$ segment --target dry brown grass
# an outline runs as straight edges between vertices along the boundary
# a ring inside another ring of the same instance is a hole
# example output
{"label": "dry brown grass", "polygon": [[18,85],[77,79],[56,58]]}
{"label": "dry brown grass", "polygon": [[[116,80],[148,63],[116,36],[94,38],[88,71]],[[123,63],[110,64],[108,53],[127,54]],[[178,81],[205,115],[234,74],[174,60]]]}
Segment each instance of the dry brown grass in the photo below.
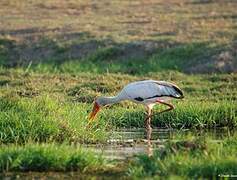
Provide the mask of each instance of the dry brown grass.
{"label": "dry brown grass", "polygon": [[111,38],[117,41],[127,41],[164,38],[173,39],[180,42],[201,41],[209,41],[228,42],[232,40],[236,37],[236,26],[237,24],[236,15],[237,2],[228,0],[222,1],[190,1],[184,0],[180,1],[176,0],[167,1],[163,0],[152,0],[146,1],[142,0],[126,1],[113,0],[93,1],[86,2],[81,0],[59,1],[53,0],[41,1],[37,0],[33,1],[29,0],[15,1],[10,1],[4,0],[0,2],[1,34],[20,37],[35,35],[56,35],[60,33],[87,32],[99,38]]}
{"label": "dry brown grass", "polygon": [[[73,59],[82,59],[90,54],[94,54],[99,48],[117,47],[123,51],[114,55],[119,59],[147,59],[157,51],[169,49],[171,47],[183,45],[194,45],[199,43],[209,45],[200,53],[202,57],[195,57],[194,62],[198,60],[197,69],[185,69],[184,72],[237,72],[236,54],[237,22],[237,2],[232,0],[217,1],[207,0],[151,0],[147,1],[141,0],[128,1],[112,0],[93,1],[71,0],[67,1],[45,0],[47,1],[34,0],[10,1],[4,0],[0,2],[0,60],[1,58],[1,48],[8,52],[8,65],[13,67],[17,65],[45,62],[47,60],[56,60],[56,64]],[[13,46],[1,43],[1,39],[12,42]],[[223,59],[222,54],[230,54]],[[129,73],[135,70],[128,70]]]}

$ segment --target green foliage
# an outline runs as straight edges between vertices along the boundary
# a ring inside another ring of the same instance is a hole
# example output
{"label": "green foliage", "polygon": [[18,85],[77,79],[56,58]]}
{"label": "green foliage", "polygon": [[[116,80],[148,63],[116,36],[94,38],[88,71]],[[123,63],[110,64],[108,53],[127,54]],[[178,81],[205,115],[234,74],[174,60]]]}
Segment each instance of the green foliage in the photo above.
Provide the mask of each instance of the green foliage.
{"label": "green foliage", "polygon": [[40,97],[33,100],[34,101],[24,98],[18,99],[1,98],[0,105],[1,109],[0,116],[0,135],[1,133],[0,139],[1,143],[24,143],[32,141],[43,142],[47,142],[56,141],[60,142],[67,141],[80,141],[78,142],[103,140],[106,136],[105,127],[104,125],[98,125],[102,127],[95,132],[93,127],[87,128],[88,124],[86,116],[86,112],[82,112],[82,109],[84,109],[85,105],[79,106],[72,104],[63,104],[57,101],[58,100],[53,100],[48,97]]}
{"label": "green foliage", "polygon": [[107,162],[100,155],[96,154],[89,150],[85,150],[79,147],[66,145],[48,144],[28,144],[24,146],[17,146],[13,145],[7,146],[3,146],[0,150],[0,172],[17,171],[57,171],[78,170],[84,172],[93,171],[104,168]]}
{"label": "green foliage", "polygon": [[220,175],[232,174],[236,174],[237,170],[237,164],[236,157],[237,155],[235,151],[237,147],[235,142],[236,140],[236,135],[232,140],[233,144],[226,147],[226,143],[230,141],[227,137],[223,142],[217,144],[208,140],[197,138],[193,140],[189,140],[174,142],[171,141],[166,143],[166,146],[160,150],[156,151],[153,156],[149,157],[146,155],[139,155],[131,164],[128,172],[130,176],[137,177],[151,176],[168,177],[174,175],[176,176],[198,178],[216,178]]}
{"label": "green foliage", "polygon": [[[225,100],[227,101],[209,102],[195,102],[190,101],[186,102],[185,101],[181,102],[177,102],[176,109],[171,112],[162,114],[155,113],[160,111],[161,107],[153,111],[154,115],[152,120],[152,124],[156,127],[166,127],[179,128],[183,127],[188,128],[201,128],[205,127],[206,128],[221,127],[226,126],[231,128],[236,127],[237,120],[236,103],[232,102]],[[103,115],[103,118],[110,116],[110,120],[113,125],[119,127],[144,127],[144,118],[145,116],[143,107],[136,107],[136,109],[131,108],[125,112],[122,107],[116,107],[105,111],[105,115]]]}
{"label": "green foliage", "polygon": [[108,48],[103,48],[99,49],[96,53],[89,57],[90,58],[86,61],[98,62],[105,61],[110,61],[110,62],[114,60],[116,57],[117,56],[121,55],[122,52],[121,49],[120,49],[116,47],[106,47]]}
{"label": "green foliage", "polygon": [[208,51],[208,55],[210,56],[217,51],[218,47],[209,47],[208,44],[202,43],[189,43],[191,44],[177,46],[172,48],[161,50],[157,53],[155,52],[149,57],[133,57],[129,55],[126,57],[124,50],[123,50],[115,45],[111,47],[106,47],[98,49],[96,52],[82,59],[78,60],[68,60],[59,64],[57,60],[50,59],[49,61],[45,61],[45,63],[39,63],[32,66],[31,70],[39,72],[49,72],[76,73],[81,72],[106,73],[108,72],[113,73],[117,73],[117,72],[135,75],[142,75],[147,74],[153,72],[160,72],[170,70],[174,70],[182,72],[184,71],[201,59],[206,58],[207,54],[202,54],[203,50]]}
{"label": "green foliage", "polygon": [[212,50],[211,48],[207,47],[207,45],[203,43],[204,44],[196,43],[192,43],[194,44],[184,45],[183,47],[183,45],[173,48],[169,49],[157,54],[152,57],[151,61],[154,61],[153,66],[155,65],[158,67],[155,69],[164,70],[174,70],[181,71],[183,70],[192,64],[196,62],[194,61],[201,58],[205,55],[201,53],[208,49],[208,52],[211,52]]}

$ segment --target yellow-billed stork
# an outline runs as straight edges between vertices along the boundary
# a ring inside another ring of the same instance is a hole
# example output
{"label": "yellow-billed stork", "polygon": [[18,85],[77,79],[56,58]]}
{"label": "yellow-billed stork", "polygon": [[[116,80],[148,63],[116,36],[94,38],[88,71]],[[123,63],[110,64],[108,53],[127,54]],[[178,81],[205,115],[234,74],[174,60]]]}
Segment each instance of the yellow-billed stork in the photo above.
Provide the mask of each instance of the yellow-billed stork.
{"label": "yellow-billed stork", "polygon": [[151,131],[150,121],[151,121],[152,110],[153,106],[159,103],[168,106],[168,109],[166,109],[158,113],[162,113],[174,109],[174,106],[170,103],[168,103],[169,100],[173,98],[180,99],[184,98],[182,90],[176,85],[172,83],[164,81],[146,80],[143,81],[138,81],[127,84],[116,96],[110,97],[97,97],[95,100],[93,109],[89,117],[90,120],[94,119],[94,118],[101,107],[112,104],[117,103],[124,100],[129,100],[136,103],[145,105],[147,111],[146,124],[147,131]]}

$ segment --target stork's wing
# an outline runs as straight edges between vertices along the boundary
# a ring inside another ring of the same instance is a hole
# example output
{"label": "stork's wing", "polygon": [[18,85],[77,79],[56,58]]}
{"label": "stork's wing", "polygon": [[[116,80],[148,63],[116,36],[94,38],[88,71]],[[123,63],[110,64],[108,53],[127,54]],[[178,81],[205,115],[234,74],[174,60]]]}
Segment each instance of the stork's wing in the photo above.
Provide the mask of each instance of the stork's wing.
{"label": "stork's wing", "polygon": [[175,85],[174,84],[163,81],[157,81],[149,80],[147,81],[141,81],[129,84],[129,85],[124,88],[124,89],[126,93],[130,98],[135,100],[140,101],[157,97],[164,97],[164,96],[176,98],[183,98],[183,94],[181,90]]}
{"label": "stork's wing", "polygon": [[175,84],[164,81],[155,81],[156,85],[157,83],[160,88],[161,94],[163,94],[165,96],[169,96],[175,98],[181,98],[185,97],[183,95],[183,93],[180,88],[176,85]]}

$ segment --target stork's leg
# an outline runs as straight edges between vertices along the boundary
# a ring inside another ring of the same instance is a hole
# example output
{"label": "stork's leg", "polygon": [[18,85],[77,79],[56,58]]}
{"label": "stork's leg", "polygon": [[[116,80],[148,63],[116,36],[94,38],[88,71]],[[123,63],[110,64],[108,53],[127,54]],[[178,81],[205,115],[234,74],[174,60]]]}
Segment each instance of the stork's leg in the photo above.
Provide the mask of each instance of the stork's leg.
{"label": "stork's leg", "polygon": [[159,112],[159,114],[165,112],[170,111],[174,109],[174,106],[173,105],[160,100],[157,100],[155,101],[161,104],[163,104],[169,106],[169,108]]}
{"label": "stork's leg", "polygon": [[151,121],[152,109],[148,107],[147,110],[147,116],[145,120],[146,124],[147,138],[148,142],[151,138],[151,132],[152,130],[151,125]]}

